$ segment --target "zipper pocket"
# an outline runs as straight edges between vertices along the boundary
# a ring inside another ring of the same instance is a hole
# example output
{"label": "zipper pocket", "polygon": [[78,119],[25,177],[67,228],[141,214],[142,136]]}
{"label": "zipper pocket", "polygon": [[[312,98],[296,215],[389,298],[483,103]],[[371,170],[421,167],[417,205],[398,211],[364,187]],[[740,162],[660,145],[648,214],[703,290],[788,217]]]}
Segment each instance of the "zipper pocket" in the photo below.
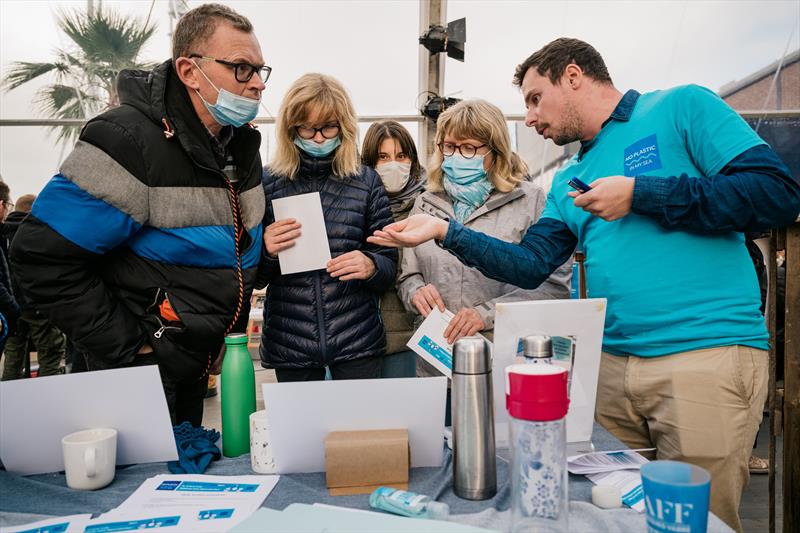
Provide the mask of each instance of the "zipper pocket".
{"label": "zipper pocket", "polygon": [[163,322],[160,316],[155,315],[159,325],[159,329],[153,333],[154,338],[159,339],[162,337],[165,331],[173,330],[178,331],[183,331],[184,327],[170,326],[166,326]]}

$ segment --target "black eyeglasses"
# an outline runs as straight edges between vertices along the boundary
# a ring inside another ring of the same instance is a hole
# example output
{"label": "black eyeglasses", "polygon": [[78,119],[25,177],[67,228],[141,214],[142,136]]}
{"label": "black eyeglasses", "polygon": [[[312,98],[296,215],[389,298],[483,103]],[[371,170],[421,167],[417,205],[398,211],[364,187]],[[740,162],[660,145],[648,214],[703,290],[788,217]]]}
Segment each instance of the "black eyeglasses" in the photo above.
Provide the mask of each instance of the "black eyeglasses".
{"label": "black eyeglasses", "polygon": [[446,142],[442,142],[437,145],[444,156],[453,156],[457,150],[465,159],[470,159],[474,157],[479,149],[487,146],[487,144],[483,144],[476,146],[467,143],[459,145]]}
{"label": "black eyeglasses", "polygon": [[296,126],[295,128],[297,135],[306,140],[314,138],[317,132],[320,132],[324,138],[331,139],[335,137],[339,134],[340,128],[339,124],[327,124],[320,128],[316,128],[308,126]]}
{"label": "black eyeglasses", "polygon": [[259,77],[261,78],[262,82],[266,83],[272,71],[271,67],[264,65],[260,66],[251,64],[246,62],[232,62],[198,54],[190,54],[189,58],[197,58],[211,60],[233,69],[237,81],[241,83],[246,83],[250,81],[254,74],[258,73]]}

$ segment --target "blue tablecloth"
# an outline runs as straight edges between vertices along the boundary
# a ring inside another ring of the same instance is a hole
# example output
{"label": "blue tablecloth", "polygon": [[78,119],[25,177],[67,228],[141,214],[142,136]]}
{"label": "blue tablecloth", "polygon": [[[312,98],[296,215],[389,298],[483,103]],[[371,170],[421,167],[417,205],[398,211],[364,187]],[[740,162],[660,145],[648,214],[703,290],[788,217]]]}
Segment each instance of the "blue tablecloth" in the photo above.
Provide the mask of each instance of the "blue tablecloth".
{"label": "blue tablecloth", "polygon": [[[155,475],[169,473],[165,463],[151,463],[118,468],[114,481],[106,488],[96,491],[78,491],[67,488],[64,473],[38,475],[23,477],[0,470],[0,526],[22,524],[52,516],[59,516],[82,513],[104,513],[118,506],[146,479]],[[443,465],[438,468],[414,468],[410,470],[409,489],[449,504],[454,521],[505,530],[510,500],[510,487],[507,462],[499,456],[497,463],[498,493],[494,498],[482,501],[471,501],[458,498],[452,491],[452,454],[447,448]],[[643,531],[645,527],[644,515],[627,508],[611,511],[603,511],[585,502],[591,502],[591,483],[583,476],[570,475],[569,496],[572,502],[570,508],[570,529],[578,528],[585,530],[589,523],[592,531]],[[368,495],[341,496],[333,497],[328,494],[323,473],[283,475],[262,506],[280,510],[292,503],[321,503],[368,510]],[[206,473],[210,475],[237,475],[252,474],[249,455],[236,458],[228,458],[212,463]],[[597,450],[610,450],[626,448],[623,444],[600,426],[595,424],[593,442]],[[712,515],[709,522],[709,531],[732,531]]]}

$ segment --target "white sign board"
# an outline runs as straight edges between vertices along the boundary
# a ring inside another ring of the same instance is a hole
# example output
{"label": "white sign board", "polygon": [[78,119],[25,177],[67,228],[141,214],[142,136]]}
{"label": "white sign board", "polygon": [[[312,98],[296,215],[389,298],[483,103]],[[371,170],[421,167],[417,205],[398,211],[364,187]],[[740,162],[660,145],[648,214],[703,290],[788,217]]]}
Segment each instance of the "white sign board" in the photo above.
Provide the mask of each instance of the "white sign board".
{"label": "white sign board", "polygon": [[324,441],[329,432],[336,431],[395,429],[407,429],[409,434],[412,467],[440,467],[443,457],[445,401],[447,378],[442,377],[348,380],[337,380],[263,384],[263,394],[268,420],[268,431],[278,473],[283,474],[325,471]]}
{"label": "white sign board", "polygon": [[508,441],[508,424],[510,418],[506,408],[505,368],[514,363],[520,337],[539,334],[574,338],[575,352],[572,372],[570,376],[570,404],[567,416],[567,442],[582,442],[591,440],[606,309],[606,299],[574,299],[500,303],[496,305],[493,360],[493,379],[496,433],[498,442],[504,446]]}
{"label": "white sign board", "polygon": [[117,465],[178,460],[177,451],[169,413],[157,365],[90,372],[0,382],[0,459],[8,471],[24,475],[64,471],[61,440],[65,435],[82,430],[96,428],[112,428],[118,430]]}

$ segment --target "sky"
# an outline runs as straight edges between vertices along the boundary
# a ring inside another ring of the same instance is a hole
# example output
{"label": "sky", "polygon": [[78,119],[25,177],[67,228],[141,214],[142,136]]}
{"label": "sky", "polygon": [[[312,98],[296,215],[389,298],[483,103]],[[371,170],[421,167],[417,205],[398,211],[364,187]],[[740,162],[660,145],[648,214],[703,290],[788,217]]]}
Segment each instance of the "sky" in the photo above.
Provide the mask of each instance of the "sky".
{"label": "sky", "polygon": [[[479,97],[491,101],[509,115],[525,112],[519,92],[511,83],[515,66],[540,47],[561,35],[587,40],[603,55],[616,86],[623,91],[633,88],[644,92],[694,82],[718,91],[726,83],[743,78],[778,59],[786,51],[800,49],[800,3],[796,0],[720,0],[552,1],[448,0],[447,19],[467,18],[466,61],[446,60],[444,94],[462,98]],[[419,3],[415,0],[222,0],[252,21],[266,61],[274,69],[262,101],[271,114],[277,113],[282,96],[293,81],[306,72],[319,71],[335,76],[347,86],[359,115],[417,114],[419,45]],[[12,61],[50,61],[54,50],[69,45],[65,36],[57,32],[54,15],[59,10],[84,9],[87,1],[0,0],[0,72],[4,76]],[[0,126],[0,174],[12,189],[12,198],[41,190],[70,149],[60,147],[45,127],[20,127]],[[168,2],[164,0],[103,0],[103,6],[145,20],[152,5],[151,21],[158,24],[158,32],[140,54],[141,59],[160,62],[170,55]],[[33,103],[39,84],[0,93],[0,119],[43,118]],[[267,161],[272,134],[270,126],[262,126],[262,157]],[[190,0],[190,9],[203,2]],[[369,125],[361,124],[362,135]]]}

